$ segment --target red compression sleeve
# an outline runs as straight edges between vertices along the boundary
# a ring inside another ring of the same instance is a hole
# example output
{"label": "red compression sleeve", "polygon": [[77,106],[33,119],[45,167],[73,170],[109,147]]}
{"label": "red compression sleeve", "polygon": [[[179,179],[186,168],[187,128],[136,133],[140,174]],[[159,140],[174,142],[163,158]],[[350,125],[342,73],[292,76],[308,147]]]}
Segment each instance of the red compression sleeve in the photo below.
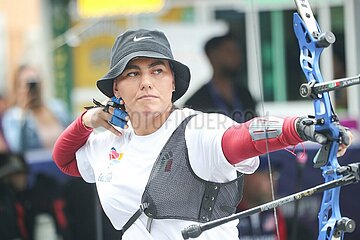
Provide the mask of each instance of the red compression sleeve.
{"label": "red compression sleeve", "polygon": [[222,138],[222,147],[224,154],[228,161],[232,164],[236,164],[246,159],[253,157],[258,156],[267,152],[266,144],[268,147],[268,152],[274,151],[285,148],[291,145],[295,145],[303,141],[296,132],[295,127],[296,116],[291,118],[285,118],[283,124],[282,129],[282,133],[278,137],[265,139],[254,141],[251,136],[249,132],[249,127],[253,119],[245,123],[233,126],[226,130]]}
{"label": "red compression sleeve", "polygon": [[73,122],[69,125],[59,137],[55,143],[52,156],[54,161],[61,171],[68,175],[75,176],[80,176],[80,172],[79,172],[77,164],[75,155],[76,151],[82,147],[86,142],[88,138],[92,131],[92,130],[85,127],[82,123],[82,117],[85,112],[80,116]]}

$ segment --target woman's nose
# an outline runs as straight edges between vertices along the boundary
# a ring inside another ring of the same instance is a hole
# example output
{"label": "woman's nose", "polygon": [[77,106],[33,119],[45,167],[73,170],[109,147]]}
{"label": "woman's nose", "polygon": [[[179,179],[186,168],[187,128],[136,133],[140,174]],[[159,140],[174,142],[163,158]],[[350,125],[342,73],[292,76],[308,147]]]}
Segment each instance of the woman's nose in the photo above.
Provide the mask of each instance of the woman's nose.
{"label": "woman's nose", "polygon": [[140,88],[142,89],[146,88],[150,88],[151,90],[152,86],[152,83],[149,76],[145,75],[141,76],[141,83]]}

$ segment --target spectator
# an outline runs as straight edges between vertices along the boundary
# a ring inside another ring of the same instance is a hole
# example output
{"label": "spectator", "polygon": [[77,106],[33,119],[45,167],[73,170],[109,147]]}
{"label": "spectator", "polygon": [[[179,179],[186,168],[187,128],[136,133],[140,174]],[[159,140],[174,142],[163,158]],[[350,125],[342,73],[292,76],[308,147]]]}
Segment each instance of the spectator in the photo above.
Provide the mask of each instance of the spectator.
{"label": "spectator", "polygon": [[[239,239],[243,240],[258,239],[276,239],[287,240],[287,228],[285,219],[279,208],[276,211],[279,236],[277,234],[276,224],[274,212],[270,210],[258,213],[245,218],[241,219],[238,225],[239,235]],[[265,159],[261,159],[258,170],[251,175],[247,175],[244,181],[244,187],[243,198],[237,210],[241,211],[258,206],[265,203],[272,201],[272,196],[270,180],[270,173]],[[273,165],[273,170],[272,177],[274,187],[276,188],[280,170],[281,164],[278,162]]]}
{"label": "spectator", "polygon": [[[205,112],[220,112],[232,118],[238,122],[244,122],[256,116],[256,104],[250,93],[245,85],[239,81],[240,73],[242,62],[242,55],[240,46],[236,37],[230,34],[214,37],[206,42],[204,49],[213,70],[213,74],[211,80],[199,89],[185,104],[197,110]],[[244,237],[252,237],[258,235],[252,235],[252,226],[251,221],[252,217],[240,221],[239,229],[246,229],[250,232],[241,231],[241,240]],[[244,176],[245,188],[247,190],[247,184],[251,185],[253,177],[255,180],[264,173],[256,173]],[[273,216],[270,211],[270,215],[262,213],[256,215],[258,219],[262,219]],[[243,195],[243,208],[246,204],[247,198],[252,196]],[[264,180],[263,185],[269,183],[269,178],[261,178]],[[248,186],[254,190],[258,190],[258,187]],[[239,210],[245,210],[239,206]],[[271,196],[266,199],[271,200]],[[253,201],[249,199],[250,203]]]}
{"label": "spectator", "polygon": [[230,34],[226,34],[226,35],[214,37],[206,42],[204,49],[213,70],[213,74],[211,80],[203,86],[192,96],[186,101],[185,105],[197,110],[205,112],[215,112],[224,114],[239,122],[244,122],[256,116],[256,104],[249,91],[243,82],[240,82],[240,73],[242,62],[242,55],[239,43],[236,37]]}
{"label": "spectator", "polygon": [[31,215],[34,240],[45,240],[56,239],[61,236],[63,240],[71,240],[70,235],[70,229],[68,217],[66,214],[66,208],[67,204],[63,194],[63,186],[57,182],[54,178],[42,173],[36,175],[34,184],[31,190]]}
{"label": "spectator", "polygon": [[100,205],[95,184],[88,184],[80,178],[72,178],[65,186],[65,194],[67,214],[69,221],[69,230],[71,235],[71,239],[77,240],[75,239],[97,240],[100,235],[105,240],[121,240],[121,232],[115,230],[115,229],[111,224]]}
{"label": "spectator", "polygon": [[[64,199],[61,196],[61,188],[54,180],[41,174],[37,175],[34,185],[30,188],[28,179],[29,175],[29,168],[22,154],[4,153],[0,153],[0,235],[2,240],[28,240],[53,239],[61,236],[63,240],[70,240],[68,237],[68,225],[66,216],[64,211],[65,205]],[[53,236],[49,236],[49,229],[53,229]],[[42,236],[45,228],[48,236]],[[46,222],[42,221],[47,218]]]}
{"label": "spectator", "polygon": [[[5,139],[2,126],[0,123],[0,149],[0,153],[9,151],[8,150],[8,145]],[[4,96],[0,94],[0,122],[1,123],[3,115],[7,107],[7,100]]]}
{"label": "spectator", "polygon": [[6,153],[0,153],[0,235],[2,240],[13,240],[18,239],[29,240],[31,235],[29,210],[31,204],[29,202],[30,196],[27,181],[28,168],[22,155],[17,155]]}
{"label": "spectator", "polygon": [[14,105],[9,108],[3,115],[2,124],[5,138],[11,151],[16,152],[24,152],[31,149],[51,149],[56,139],[66,126],[70,119],[67,111],[62,102],[57,100],[43,99],[43,83],[37,70],[33,67],[29,65],[22,65],[17,69],[15,76],[15,95]]}

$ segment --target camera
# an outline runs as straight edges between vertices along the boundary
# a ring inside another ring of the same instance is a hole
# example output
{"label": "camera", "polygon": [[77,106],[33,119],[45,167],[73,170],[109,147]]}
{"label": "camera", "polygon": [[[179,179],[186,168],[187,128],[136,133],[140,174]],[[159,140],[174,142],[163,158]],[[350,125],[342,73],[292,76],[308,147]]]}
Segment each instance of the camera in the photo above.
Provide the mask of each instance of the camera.
{"label": "camera", "polygon": [[28,88],[30,93],[38,93],[39,91],[39,81],[36,79],[28,79],[27,82]]}
{"label": "camera", "polygon": [[28,91],[28,95],[29,107],[32,108],[36,108],[40,106],[41,106],[42,99],[41,94],[40,87],[40,83],[38,79],[34,78],[30,78],[25,82],[27,83]]}

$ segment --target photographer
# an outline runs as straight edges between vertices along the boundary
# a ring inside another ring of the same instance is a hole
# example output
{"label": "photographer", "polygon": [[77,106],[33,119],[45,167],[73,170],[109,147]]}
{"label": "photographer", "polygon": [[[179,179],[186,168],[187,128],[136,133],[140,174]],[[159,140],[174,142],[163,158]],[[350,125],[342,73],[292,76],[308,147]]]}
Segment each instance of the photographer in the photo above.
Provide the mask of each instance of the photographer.
{"label": "photographer", "polygon": [[33,67],[29,65],[22,65],[17,70],[15,74],[14,87],[14,92],[13,96],[15,97],[14,103],[4,114],[2,121],[4,136],[9,146],[10,151],[15,152],[24,152],[28,150],[39,149],[51,149],[57,137],[67,125],[70,119],[63,103],[56,100],[43,99],[43,83],[37,70]]}
{"label": "photographer", "polygon": [[[1,123],[0,126],[0,153],[7,152],[8,150],[8,146],[6,141],[5,140],[2,125],[1,127]],[[7,98],[2,94],[0,94],[0,122],[2,121],[2,117],[4,112],[6,111],[7,107]]]}

